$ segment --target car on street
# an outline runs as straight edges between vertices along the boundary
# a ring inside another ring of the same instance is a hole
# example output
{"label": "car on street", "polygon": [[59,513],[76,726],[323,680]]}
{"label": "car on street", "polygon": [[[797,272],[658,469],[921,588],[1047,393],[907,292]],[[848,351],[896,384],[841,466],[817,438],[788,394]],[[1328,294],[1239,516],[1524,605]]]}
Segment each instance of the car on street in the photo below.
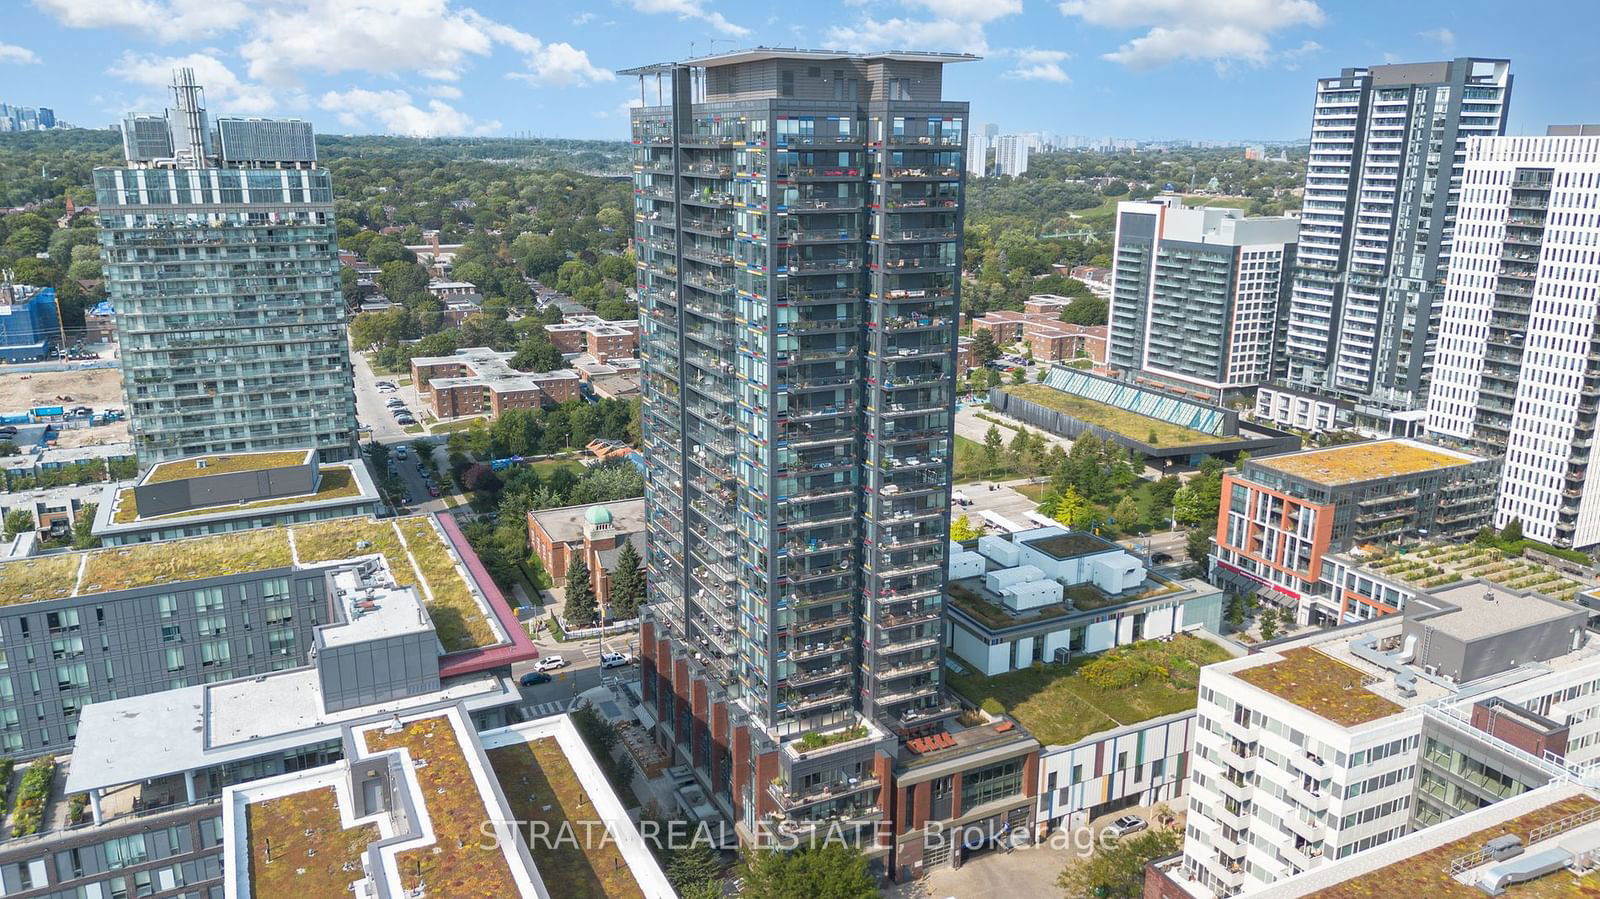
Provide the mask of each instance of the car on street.
{"label": "car on street", "polygon": [[395,389],[396,385],[392,382],[385,380],[380,380],[375,382],[376,386],[381,389],[385,388],[390,389]]}
{"label": "car on street", "polygon": [[386,402],[386,407],[391,408],[400,407],[405,405],[405,401],[397,397],[391,397]]}
{"label": "car on street", "polygon": [[77,417],[88,417],[92,415],[93,409],[87,406],[79,406],[71,408],[70,412],[71,415]]}
{"label": "car on street", "polygon": [[1166,564],[1173,561],[1173,557],[1168,553],[1163,552],[1159,552],[1151,555],[1151,562],[1154,564]]}
{"label": "car on street", "polygon": [[411,414],[410,410],[404,407],[390,409],[392,415],[397,418],[404,416],[410,416]]}
{"label": "car on street", "polygon": [[396,458],[403,460],[408,457],[408,448],[402,445],[395,448],[395,454]]}
{"label": "car on street", "polygon": [[386,386],[380,385],[376,388],[379,393],[385,394],[396,392],[397,388],[392,386]]}
{"label": "car on street", "polygon": [[415,418],[408,414],[396,417],[396,423],[403,426],[408,426],[416,424]]}
{"label": "car on street", "polygon": [[533,664],[534,670],[538,672],[545,672],[560,669],[568,664],[561,655],[551,655],[537,659]]}
{"label": "car on street", "polygon": [[624,653],[602,652],[600,662],[600,668],[607,669],[622,667],[632,664],[634,658],[629,654]]}
{"label": "car on street", "polygon": [[440,496],[440,491],[438,487],[433,485],[428,485],[427,491],[430,497],[436,498]]}
{"label": "car on street", "polygon": [[1116,819],[1106,826],[1104,832],[1115,838],[1120,838],[1147,828],[1148,824],[1145,820],[1135,815],[1125,815]]}
{"label": "car on street", "polygon": [[550,675],[541,671],[536,670],[525,673],[519,680],[520,687],[530,687],[551,682],[552,679]]}

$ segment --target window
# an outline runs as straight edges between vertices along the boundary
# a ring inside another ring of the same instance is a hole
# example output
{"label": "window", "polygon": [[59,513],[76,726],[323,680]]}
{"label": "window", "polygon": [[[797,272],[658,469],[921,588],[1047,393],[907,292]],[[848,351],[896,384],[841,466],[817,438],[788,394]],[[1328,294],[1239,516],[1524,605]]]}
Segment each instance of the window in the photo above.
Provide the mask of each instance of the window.
{"label": "window", "polygon": [[47,628],[53,633],[76,631],[80,626],[78,610],[69,609],[46,613]]}
{"label": "window", "polygon": [[980,805],[1020,794],[1022,789],[1023,759],[1017,758],[966,773],[962,775],[961,808],[964,813]]}
{"label": "window", "polygon": [[293,618],[293,609],[291,604],[287,603],[266,606],[266,621],[268,625],[277,625],[289,623]]}
{"label": "window", "polygon": [[106,841],[103,846],[108,867],[115,869],[144,862],[148,857],[144,834],[136,834]]}
{"label": "window", "polygon": [[170,672],[182,671],[185,665],[183,650],[180,648],[167,649],[165,654],[166,664],[166,670]]}
{"label": "window", "polygon": [[780,96],[785,97],[794,97],[794,72],[790,70],[785,70],[780,73]]}
{"label": "window", "polygon": [[177,599],[176,595],[170,594],[165,594],[157,597],[158,608],[160,617],[165,618],[169,618],[177,615]]}
{"label": "window", "polygon": [[225,640],[218,640],[201,644],[201,661],[202,667],[209,667],[227,664],[231,659],[231,651],[230,644]]}
{"label": "window", "polygon": [[288,628],[275,628],[268,631],[268,646],[270,653],[278,655],[289,655],[294,651],[296,641],[294,631]]}
{"label": "window", "polygon": [[222,587],[214,587],[194,591],[194,603],[198,613],[222,611],[224,602]]}
{"label": "window", "polygon": [[225,615],[201,616],[198,621],[198,632],[200,636],[217,636],[225,633],[227,629],[227,620]]}
{"label": "window", "polygon": [[57,674],[58,688],[63,690],[87,687],[88,683],[87,665],[83,663],[56,666]]}
{"label": "window", "polygon": [[181,625],[174,624],[162,626],[162,642],[176,642],[181,640]]}
{"label": "window", "polygon": [[52,658],[56,660],[73,657],[83,654],[84,650],[82,638],[78,637],[59,637],[52,640]]}
{"label": "window", "polygon": [[264,602],[276,602],[286,600],[291,596],[288,578],[273,578],[262,582],[262,598]]}

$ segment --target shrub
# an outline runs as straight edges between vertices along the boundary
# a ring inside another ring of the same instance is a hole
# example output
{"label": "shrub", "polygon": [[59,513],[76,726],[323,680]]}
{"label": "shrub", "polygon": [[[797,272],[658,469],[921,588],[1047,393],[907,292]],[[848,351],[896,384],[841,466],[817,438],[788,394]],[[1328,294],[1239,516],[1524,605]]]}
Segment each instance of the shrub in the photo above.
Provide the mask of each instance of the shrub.
{"label": "shrub", "polygon": [[981,710],[991,715],[1003,715],[1005,711],[1003,704],[997,699],[991,697],[983,700],[980,705]]}
{"label": "shrub", "polygon": [[12,836],[26,836],[38,833],[42,827],[44,814],[50,791],[55,764],[53,756],[45,756],[33,762],[24,772],[13,807]]}

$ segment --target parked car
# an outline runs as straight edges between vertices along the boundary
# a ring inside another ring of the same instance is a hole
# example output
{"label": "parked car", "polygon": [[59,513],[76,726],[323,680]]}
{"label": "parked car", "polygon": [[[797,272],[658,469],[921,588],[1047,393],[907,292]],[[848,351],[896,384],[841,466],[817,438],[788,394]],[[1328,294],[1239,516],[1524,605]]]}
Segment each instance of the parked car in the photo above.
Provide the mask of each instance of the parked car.
{"label": "parked car", "polygon": [[409,449],[404,445],[396,447],[394,453],[396,458],[403,460],[408,458]]}
{"label": "parked car", "polygon": [[1173,558],[1170,554],[1163,552],[1152,554],[1151,560],[1153,564],[1166,564],[1172,562]]}
{"label": "parked car", "polygon": [[520,687],[530,687],[551,682],[553,680],[550,675],[541,671],[535,670],[524,674],[519,680]]}
{"label": "parked car", "polygon": [[428,485],[427,491],[430,497],[436,498],[440,496],[440,491],[438,487],[433,485]]}
{"label": "parked car", "polygon": [[0,439],[9,439],[15,437],[19,430],[13,426],[8,425],[6,426],[0,426]]}
{"label": "parked car", "polygon": [[393,408],[405,406],[405,402],[403,399],[396,397],[391,397],[386,402],[386,407]]}
{"label": "parked car", "polygon": [[86,406],[77,406],[70,410],[70,415],[81,417],[87,417],[93,415],[93,408]]}
{"label": "parked car", "polygon": [[416,419],[408,415],[406,416],[398,417],[395,422],[402,426],[409,426],[417,424]]}
{"label": "parked car", "polygon": [[393,386],[389,386],[379,385],[377,388],[378,392],[383,393],[392,393],[398,389]]}
{"label": "parked car", "polygon": [[1116,819],[1105,828],[1105,832],[1115,838],[1120,838],[1147,828],[1147,822],[1135,815],[1125,815]]}
{"label": "parked car", "polygon": [[385,380],[380,380],[375,382],[377,387],[380,388],[395,389],[396,385],[392,382]]}
{"label": "parked car", "polygon": [[633,658],[630,654],[622,653],[604,652],[601,654],[600,669],[608,669],[627,666],[633,663]]}
{"label": "parked car", "polygon": [[405,406],[390,409],[392,415],[396,417],[409,416],[412,414]]}
{"label": "parked car", "polygon": [[561,655],[551,655],[540,658],[533,663],[534,670],[538,672],[545,672],[560,669],[568,664]]}

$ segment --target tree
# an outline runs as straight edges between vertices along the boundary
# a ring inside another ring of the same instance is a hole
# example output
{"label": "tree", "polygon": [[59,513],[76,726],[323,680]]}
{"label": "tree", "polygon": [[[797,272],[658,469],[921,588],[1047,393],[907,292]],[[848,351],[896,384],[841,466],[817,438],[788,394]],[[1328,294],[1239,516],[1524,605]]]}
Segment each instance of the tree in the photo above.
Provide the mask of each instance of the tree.
{"label": "tree", "polygon": [[997,426],[991,424],[985,435],[984,442],[984,450],[985,458],[988,463],[991,476],[1000,466],[1004,449],[1004,440]]}
{"label": "tree", "polygon": [[1025,427],[1016,432],[1007,448],[1011,463],[1016,468],[1020,470],[1025,466],[1033,445],[1032,440],[1032,434]]}
{"label": "tree", "polygon": [[4,537],[8,540],[24,532],[35,529],[35,520],[32,512],[24,508],[16,508],[4,514],[3,525]]}
{"label": "tree", "polygon": [[1523,539],[1523,527],[1519,516],[1510,520],[1504,527],[1500,533],[1500,539],[1502,543],[1517,543]]}
{"label": "tree", "polygon": [[722,865],[709,841],[704,839],[694,839],[687,846],[672,849],[665,867],[665,872],[671,885],[680,896],[689,897],[707,894],[709,888],[715,888],[715,895],[721,896]]}
{"label": "tree", "polygon": [[1269,609],[1266,613],[1262,614],[1259,619],[1259,629],[1260,635],[1263,640],[1271,640],[1276,636],[1278,627],[1278,619],[1274,609]]}
{"label": "tree", "polygon": [[1069,528],[1082,528],[1088,525],[1093,510],[1088,502],[1079,492],[1075,486],[1068,486],[1056,503],[1054,519]]}
{"label": "tree", "polygon": [[1012,371],[1012,383],[1016,385],[1021,385],[1026,383],[1026,374],[1024,369],[1020,368],[1017,368]]}
{"label": "tree", "polygon": [[970,356],[981,365],[987,364],[1000,356],[1001,352],[991,331],[986,328],[975,331],[969,349]]}
{"label": "tree", "polygon": [[646,593],[646,582],[639,555],[631,542],[625,542],[619,552],[615,569],[611,574],[608,604],[612,617],[622,619],[634,618]]}
{"label": "tree", "polygon": [[1197,565],[1204,566],[1211,550],[1211,543],[1212,531],[1208,528],[1194,528],[1187,533],[1185,543],[1186,553],[1190,561]]}
{"label": "tree", "polygon": [[461,480],[462,485],[468,490],[492,494],[498,492],[503,485],[499,477],[490,466],[482,463],[475,463],[466,469],[463,474]]}
{"label": "tree", "polygon": [[1109,309],[1109,301],[1092,295],[1085,295],[1074,298],[1067,306],[1063,307],[1060,317],[1061,322],[1086,326],[1104,325],[1108,323]]}
{"label": "tree", "polygon": [[1125,495],[1117,504],[1112,512],[1112,516],[1115,520],[1115,524],[1123,531],[1130,534],[1139,524],[1139,514],[1137,504],[1132,497]]}
{"label": "tree", "polygon": [[839,840],[830,840],[790,851],[756,848],[749,848],[740,861],[745,884],[742,895],[754,899],[874,899],[878,894],[875,881],[868,869],[866,857],[859,850]]}
{"label": "tree", "polygon": [[101,540],[92,534],[92,528],[97,508],[97,504],[84,504],[75,517],[72,530],[73,549],[89,549],[99,547]]}
{"label": "tree", "polygon": [[7,440],[0,442],[0,457],[20,455],[21,451],[14,442]]}
{"label": "tree", "polygon": [[1192,525],[1204,525],[1209,528],[1214,527],[1220,510],[1221,482],[1220,474],[1212,474],[1203,470],[1191,478],[1189,482],[1177,490],[1174,496],[1174,516],[1180,523]]}
{"label": "tree", "polygon": [[1058,877],[1057,884],[1069,897],[1103,897],[1107,899],[1138,899],[1143,893],[1146,864],[1150,861],[1172,855],[1180,849],[1183,834],[1179,831],[1153,828],[1119,840],[1069,864]]}
{"label": "tree", "polygon": [[594,590],[589,569],[581,554],[574,557],[568,568],[565,587],[566,602],[563,616],[568,626],[579,628],[592,627],[597,621],[598,615]]}
{"label": "tree", "polygon": [[966,514],[962,514],[952,521],[950,531],[950,539],[957,542],[964,542],[977,539],[983,535],[984,529],[982,525],[973,526]]}

